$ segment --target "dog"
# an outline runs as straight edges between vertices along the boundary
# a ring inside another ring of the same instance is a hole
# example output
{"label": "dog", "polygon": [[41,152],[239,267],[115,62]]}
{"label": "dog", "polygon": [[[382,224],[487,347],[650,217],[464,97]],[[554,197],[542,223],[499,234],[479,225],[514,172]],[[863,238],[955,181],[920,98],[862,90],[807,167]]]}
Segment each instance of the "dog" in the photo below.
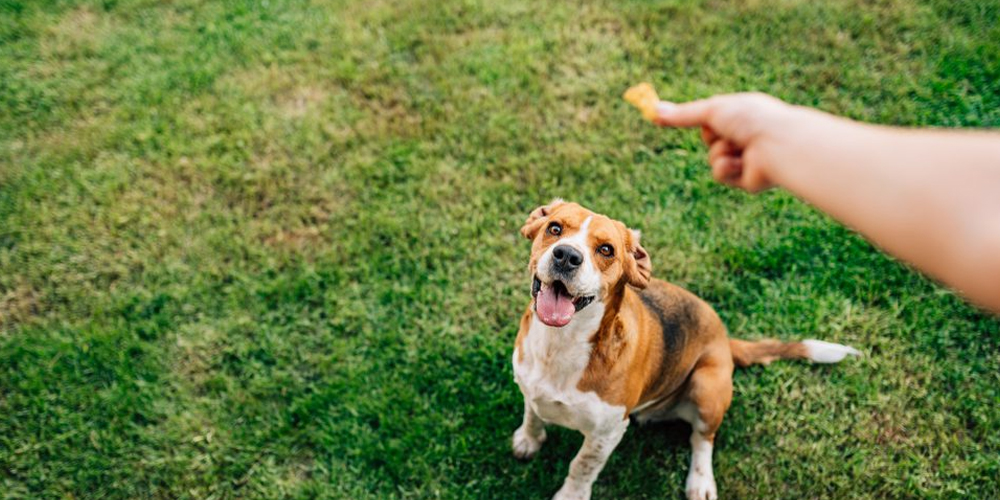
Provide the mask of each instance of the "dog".
{"label": "dog", "polygon": [[691,464],[685,485],[688,500],[717,500],[717,490],[712,467],[713,440],[731,401],[733,367],[767,363],[777,359],[801,359],[830,364],[861,353],[848,346],[816,340],[786,343],[773,340],[752,342],[728,338],[726,328],[711,306],[684,288],[651,277],[651,259],[640,243],[640,234],[621,223],[575,204],[557,200],[533,210],[519,232],[532,243],[529,267],[532,279],[531,300],[521,319],[513,353],[514,378],[524,397],[523,423],[513,434],[513,456],[525,461],[536,455],[546,438],[545,425],[551,422],[581,432],[586,438],[571,464],[566,478],[555,500],[590,499],[593,484],[632,420],[641,423],[679,418],[691,424]]}

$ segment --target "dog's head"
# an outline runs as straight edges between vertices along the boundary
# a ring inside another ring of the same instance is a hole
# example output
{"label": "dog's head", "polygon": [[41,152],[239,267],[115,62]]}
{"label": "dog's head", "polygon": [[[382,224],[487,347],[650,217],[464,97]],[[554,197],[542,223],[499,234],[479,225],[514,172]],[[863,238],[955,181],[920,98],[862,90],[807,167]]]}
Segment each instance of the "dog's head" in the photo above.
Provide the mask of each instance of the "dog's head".
{"label": "dog's head", "polygon": [[592,212],[577,204],[556,200],[532,211],[521,230],[522,235],[533,241],[529,266],[533,279],[531,291],[534,298],[534,308],[540,320],[548,326],[561,327],[569,324],[575,314],[596,301],[607,303],[612,294],[621,292],[626,285],[644,289],[650,279],[651,267],[649,256],[639,243],[639,233],[626,227],[623,223]]}

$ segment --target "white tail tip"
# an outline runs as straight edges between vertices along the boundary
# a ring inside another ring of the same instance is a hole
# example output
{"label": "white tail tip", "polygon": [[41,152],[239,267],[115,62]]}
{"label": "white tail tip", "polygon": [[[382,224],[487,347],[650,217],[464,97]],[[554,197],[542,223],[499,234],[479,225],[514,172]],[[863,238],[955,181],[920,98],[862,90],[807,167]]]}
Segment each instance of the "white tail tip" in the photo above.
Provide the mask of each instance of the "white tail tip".
{"label": "white tail tip", "polygon": [[809,359],[816,363],[836,363],[848,356],[860,356],[861,352],[851,347],[839,344],[819,340],[809,339],[801,342],[807,349]]}

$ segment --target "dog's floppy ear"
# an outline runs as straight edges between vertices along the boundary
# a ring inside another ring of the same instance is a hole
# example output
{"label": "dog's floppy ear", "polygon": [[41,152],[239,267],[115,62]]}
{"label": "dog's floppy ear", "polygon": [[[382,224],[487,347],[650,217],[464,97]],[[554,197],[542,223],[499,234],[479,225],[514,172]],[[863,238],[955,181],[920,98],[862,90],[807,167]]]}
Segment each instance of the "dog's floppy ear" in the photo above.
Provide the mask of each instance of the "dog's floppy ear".
{"label": "dog's floppy ear", "polygon": [[645,249],[641,246],[640,241],[641,233],[636,230],[629,229],[628,245],[628,249],[625,266],[625,275],[628,282],[631,286],[640,289],[644,289],[648,284],[651,277],[651,261],[649,256]]}
{"label": "dog's floppy ear", "polygon": [[557,198],[548,204],[538,207],[533,210],[520,230],[521,234],[529,240],[534,239],[540,229],[544,226],[548,219],[548,217],[555,208],[564,203],[563,200]]}

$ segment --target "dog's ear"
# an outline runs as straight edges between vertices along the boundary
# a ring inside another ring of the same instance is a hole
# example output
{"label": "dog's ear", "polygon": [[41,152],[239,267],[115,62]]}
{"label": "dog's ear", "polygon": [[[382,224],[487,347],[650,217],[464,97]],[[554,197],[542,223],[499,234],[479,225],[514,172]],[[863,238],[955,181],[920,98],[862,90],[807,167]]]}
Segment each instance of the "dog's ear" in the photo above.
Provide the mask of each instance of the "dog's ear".
{"label": "dog's ear", "polygon": [[555,208],[564,203],[563,200],[557,198],[548,204],[535,208],[529,215],[526,221],[520,230],[521,234],[526,238],[530,240],[534,239],[540,229],[546,224],[548,217]]}
{"label": "dog's ear", "polygon": [[644,289],[648,284],[651,277],[651,261],[649,256],[645,249],[640,244],[641,233],[636,230],[628,229],[628,236],[627,253],[625,267],[625,275],[629,285],[639,289]]}

